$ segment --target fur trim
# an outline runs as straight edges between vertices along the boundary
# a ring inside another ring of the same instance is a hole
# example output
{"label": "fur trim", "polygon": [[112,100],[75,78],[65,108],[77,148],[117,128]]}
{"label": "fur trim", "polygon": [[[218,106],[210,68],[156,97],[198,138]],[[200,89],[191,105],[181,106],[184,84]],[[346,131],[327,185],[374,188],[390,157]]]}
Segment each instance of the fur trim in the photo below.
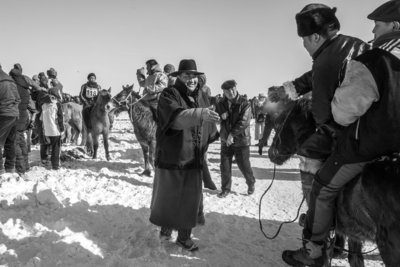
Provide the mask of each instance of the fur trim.
{"label": "fur trim", "polygon": [[322,30],[327,26],[333,26],[333,30],[334,29],[340,30],[340,24],[336,16],[335,17],[336,8],[322,7],[313,9],[306,10],[297,14],[296,17],[297,28],[297,32],[300,37],[308,36],[314,33],[318,33]]}
{"label": "fur trim", "polygon": [[288,81],[284,83],[283,83],[282,87],[283,86],[285,90],[285,93],[288,95],[289,99],[296,100],[299,96],[294,85],[292,81]]}

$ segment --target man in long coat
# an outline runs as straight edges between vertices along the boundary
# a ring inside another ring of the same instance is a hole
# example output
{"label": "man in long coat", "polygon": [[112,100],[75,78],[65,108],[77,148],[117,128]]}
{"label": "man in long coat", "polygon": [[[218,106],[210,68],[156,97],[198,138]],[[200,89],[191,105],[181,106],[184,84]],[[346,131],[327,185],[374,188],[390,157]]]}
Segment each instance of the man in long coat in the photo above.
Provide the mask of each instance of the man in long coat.
{"label": "man in long coat", "polygon": [[178,230],[177,244],[187,250],[191,251],[199,249],[190,237],[192,228],[196,226],[197,217],[202,194],[202,169],[206,152],[209,144],[219,138],[215,123],[219,120],[219,115],[207,107],[210,106],[208,98],[199,88],[197,76],[203,73],[198,72],[195,60],[181,60],[178,71],[171,74],[178,77],[174,85],[163,90],[160,96],[158,107],[158,126],[156,136],[157,141],[155,165],[156,165],[150,220],[153,224],[161,226],[160,238],[170,239],[173,228]]}

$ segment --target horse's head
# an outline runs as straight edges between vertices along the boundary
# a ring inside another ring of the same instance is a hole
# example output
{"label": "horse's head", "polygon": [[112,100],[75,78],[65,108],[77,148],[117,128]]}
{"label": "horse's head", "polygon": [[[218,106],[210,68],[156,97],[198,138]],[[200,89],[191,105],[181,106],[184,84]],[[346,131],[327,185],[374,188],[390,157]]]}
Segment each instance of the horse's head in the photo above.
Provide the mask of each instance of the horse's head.
{"label": "horse's head", "polygon": [[287,100],[282,100],[267,107],[272,115],[274,119],[274,125],[275,135],[272,144],[268,151],[269,158],[274,163],[280,165],[287,161],[293,154],[295,154],[298,148],[315,130],[315,123],[311,111],[311,101],[308,99],[304,99],[293,101],[286,99]]}
{"label": "horse's head", "polygon": [[140,97],[139,93],[138,93],[133,90],[134,86],[134,84],[130,85],[122,86],[122,91],[121,91],[116,95],[112,99],[117,106],[120,111],[127,111],[128,109],[128,105],[134,102],[136,102],[136,100],[140,98]]}
{"label": "horse's head", "polygon": [[97,105],[102,109],[104,108],[105,111],[110,112],[114,107],[114,105],[112,101],[111,92],[111,87],[108,89],[101,89],[97,97],[96,104]]}

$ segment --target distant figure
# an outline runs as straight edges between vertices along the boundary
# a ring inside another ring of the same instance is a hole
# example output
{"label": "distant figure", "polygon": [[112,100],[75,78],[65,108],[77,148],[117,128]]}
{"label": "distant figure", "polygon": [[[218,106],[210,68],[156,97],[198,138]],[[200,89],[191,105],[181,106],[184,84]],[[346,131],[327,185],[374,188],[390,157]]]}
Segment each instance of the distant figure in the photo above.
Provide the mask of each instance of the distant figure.
{"label": "distant figure", "polygon": [[[14,167],[15,163],[15,149],[16,127],[16,122],[19,115],[19,111],[18,107],[20,102],[20,99],[17,87],[13,79],[2,70],[0,65],[0,133],[0,175],[6,172],[13,172]],[[5,155],[5,164],[3,158],[3,149],[9,149]]]}
{"label": "distant figure", "polygon": [[[265,119],[265,115],[262,110],[263,109],[263,105],[266,99],[266,95],[262,93],[261,92],[258,96],[258,98],[254,108],[255,108],[255,140],[257,141],[261,139],[264,131]],[[256,146],[258,145],[260,144],[256,144]]]}
{"label": "distant figure", "polygon": [[[61,136],[64,131],[64,124],[62,107],[60,103],[55,95],[50,95],[51,103],[44,103],[42,106],[42,110],[40,118],[43,124],[43,132],[46,139],[48,139],[48,143],[51,148],[51,165],[53,170],[58,170],[60,166],[61,140]],[[47,158],[47,155],[41,155],[41,158]],[[48,151],[40,151],[43,153]]]}
{"label": "distant figure", "polygon": [[97,96],[101,88],[101,86],[97,84],[96,79],[96,75],[93,73],[89,73],[87,77],[87,82],[81,86],[80,97],[80,99],[83,105],[83,107],[92,106],[96,101]]}
{"label": "distant figure", "polygon": [[57,78],[57,71],[53,68],[49,68],[51,69],[47,70],[47,76],[49,77],[50,81],[51,88],[48,88],[51,90],[52,94],[56,96],[58,99],[58,101],[63,102],[63,86],[59,80]]}
{"label": "distant figure", "polygon": [[249,102],[239,95],[236,87],[237,85],[235,80],[226,80],[221,86],[225,97],[217,104],[216,109],[217,113],[220,115],[221,121],[220,133],[221,137],[221,187],[222,191],[217,196],[224,199],[231,192],[232,178],[232,163],[233,157],[234,155],[239,168],[246,180],[248,187],[248,195],[254,194],[255,186],[255,180],[250,162],[250,130],[251,110]]}
{"label": "distant figure", "polygon": [[158,97],[161,92],[168,86],[168,78],[164,72],[161,69],[157,61],[153,59],[146,61],[146,67],[148,76],[145,81],[143,94],[142,101],[146,101],[150,106],[151,110],[152,110],[155,121],[157,121],[157,115]]}
{"label": "distant figure", "polygon": [[172,86],[175,82],[176,81],[176,77],[174,77],[171,75],[170,74],[174,72],[175,72],[175,67],[171,64],[166,64],[164,67],[164,73],[167,75],[168,79],[168,86]]}

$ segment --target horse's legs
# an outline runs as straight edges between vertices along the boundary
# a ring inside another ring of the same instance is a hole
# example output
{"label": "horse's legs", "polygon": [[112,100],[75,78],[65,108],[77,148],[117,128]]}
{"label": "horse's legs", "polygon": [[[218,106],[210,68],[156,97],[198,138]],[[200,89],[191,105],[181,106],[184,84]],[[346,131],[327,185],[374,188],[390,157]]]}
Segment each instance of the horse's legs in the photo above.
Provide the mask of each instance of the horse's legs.
{"label": "horse's legs", "polygon": [[110,159],[109,152],[108,134],[108,131],[107,133],[103,133],[103,139],[105,151],[105,153],[107,161],[111,160]]}
{"label": "horse's legs", "polygon": [[395,222],[389,226],[384,225],[380,223],[377,228],[376,241],[383,261],[386,267],[391,267],[400,266],[400,230],[398,226],[398,222]]}
{"label": "horse's legs", "polygon": [[96,134],[92,133],[93,145],[93,159],[96,159],[97,157],[97,153],[99,145],[99,140],[98,142],[99,134]]}
{"label": "horse's legs", "polygon": [[362,242],[359,240],[354,240],[349,238],[348,241],[348,247],[350,252],[354,252],[348,254],[348,260],[351,267],[364,267],[364,259],[362,254]]}
{"label": "horse's legs", "polygon": [[142,142],[140,142],[141,147],[143,152],[144,159],[145,169],[142,173],[142,175],[151,176],[151,171],[149,167],[149,147],[146,143]]}
{"label": "horse's legs", "polygon": [[81,133],[82,135],[81,144],[79,145],[83,146],[87,143],[88,135],[91,135],[89,134],[88,133],[87,127],[83,124]]}
{"label": "horse's legs", "polygon": [[156,142],[157,141],[153,140],[151,142],[150,140],[149,147],[149,163],[151,167],[154,171],[155,165],[154,167],[155,154]]}

